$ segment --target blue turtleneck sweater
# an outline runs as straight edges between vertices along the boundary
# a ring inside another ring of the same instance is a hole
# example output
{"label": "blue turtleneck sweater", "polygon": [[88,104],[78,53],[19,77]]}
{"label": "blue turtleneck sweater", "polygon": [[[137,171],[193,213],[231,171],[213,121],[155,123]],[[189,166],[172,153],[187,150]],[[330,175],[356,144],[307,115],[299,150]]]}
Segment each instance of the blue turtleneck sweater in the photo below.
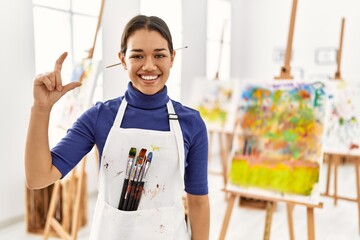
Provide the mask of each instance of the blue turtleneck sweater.
{"label": "blue turtleneck sweater", "polygon": [[[169,100],[167,93],[167,87],[158,93],[153,95],[146,95],[135,89],[130,82],[124,96],[103,102],[99,102],[84,113],[78,119],[68,131],[66,135],[51,151],[53,164],[61,173],[63,177],[92,149],[95,143],[99,151],[99,160],[101,158],[106,140],[114,121],[120,105],[124,97],[128,103],[121,125],[122,128],[134,128],[164,131],[170,131],[169,121],[166,104]],[[185,158],[185,191],[191,194],[200,195],[208,194],[207,172],[208,150],[207,132],[206,127],[198,112],[182,105],[178,102],[171,100],[175,111],[178,116],[184,140]]]}

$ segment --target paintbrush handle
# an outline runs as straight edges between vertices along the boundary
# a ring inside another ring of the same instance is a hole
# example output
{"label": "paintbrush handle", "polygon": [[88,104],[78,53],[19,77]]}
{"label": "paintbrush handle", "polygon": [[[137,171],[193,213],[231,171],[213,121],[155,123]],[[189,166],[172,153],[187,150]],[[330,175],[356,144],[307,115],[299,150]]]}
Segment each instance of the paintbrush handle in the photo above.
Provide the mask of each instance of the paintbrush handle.
{"label": "paintbrush handle", "polygon": [[121,209],[124,203],[126,191],[128,186],[129,180],[130,179],[124,179],[123,188],[122,186],[122,191],[119,204],[118,207],[119,210],[123,210]]}
{"label": "paintbrush handle", "polygon": [[127,205],[130,197],[131,187],[132,189],[132,181],[133,183],[132,179],[130,182],[129,180],[128,186],[126,190],[126,191],[123,204],[121,208],[121,210],[126,210]]}
{"label": "paintbrush handle", "polygon": [[130,195],[131,196],[130,199],[128,207],[128,210],[131,211],[135,210],[134,208],[136,196],[138,188],[138,184],[140,184],[136,182],[133,187],[133,190]]}
{"label": "paintbrush handle", "polygon": [[125,210],[128,211],[132,211],[132,207],[135,196],[136,189],[137,183],[136,181],[132,181],[131,184],[131,189],[128,200]]}
{"label": "paintbrush handle", "polygon": [[133,210],[137,210],[140,202],[141,197],[144,184],[144,182],[140,182],[138,186],[135,198],[135,202],[134,205]]}
{"label": "paintbrush handle", "polygon": [[135,207],[135,205],[137,197],[141,183],[142,182],[136,182],[136,186],[134,191],[132,195],[132,201],[131,203],[130,210],[136,210]]}

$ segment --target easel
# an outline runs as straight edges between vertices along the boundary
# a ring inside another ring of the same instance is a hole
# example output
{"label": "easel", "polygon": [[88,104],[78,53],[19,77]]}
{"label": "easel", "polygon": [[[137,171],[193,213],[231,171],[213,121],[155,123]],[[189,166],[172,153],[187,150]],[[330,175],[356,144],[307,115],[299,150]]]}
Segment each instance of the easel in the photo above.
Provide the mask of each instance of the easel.
{"label": "easel", "polygon": [[[56,210],[57,204],[60,197],[59,193],[60,189],[61,181],[59,180],[55,182],[52,194],[48,213],[44,231],[44,238],[45,240],[49,238],[51,228],[63,239],[69,240],[73,240],[77,239],[77,234],[79,226],[80,204],[82,200],[81,198],[85,196],[84,191],[84,177],[86,176],[85,171],[86,161],[86,157],[84,157],[81,163],[81,169],[78,177],[75,168],[72,172],[71,177],[68,184],[69,188],[67,192],[67,198],[66,204],[63,204],[64,210],[64,218],[61,225],[57,220],[54,215]],[[76,186],[75,196],[73,196],[74,191],[75,184]],[[72,204],[74,199],[74,205],[72,211],[71,210]],[[70,217],[70,212],[72,212],[72,216]]]}
{"label": "easel", "polygon": [[284,63],[284,64],[281,68],[280,75],[274,78],[279,80],[284,79],[293,79],[292,75],[291,74],[291,69],[290,64],[292,51],[292,47],[294,31],[295,22],[297,5],[297,0],[293,0],[292,10],[291,15],[289,29],[288,38],[285,56]]}
{"label": "easel", "polygon": [[[334,205],[337,205],[337,201],[339,200],[343,200],[352,202],[356,202],[358,206],[358,217],[359,233],[360,231],[360,179],[359,166],[360,156],[356,155],[343,154],[339,153],[325,153],[323,157],[327,158],[328,167],[325,193],[320,194],[323,196],[328,197],[335,199],[334,200]],[[351,162],[354,163],[356,180],[356,190],[357,194],[356,198],[351,198],[343,196],[339,196],[337,192],[337,173],[338,167],[340,164],[342,158],[345,158],[347,162]],[[330,178],[332,166],[333,164],[334,172],[334,193],[332,194],[329,193],[330,179]]]}
{"label": "easel", "polygon": [[[264,230],[263,239],[266,240],[270,239],[270,233],[272,220],[272,216],[274,211],[275,205],[278,202],[282,202],[286,203],[287,209],[287,215],[290,239],[294,240],[294,231],[292,215],[294,206],[297,205],[304,205],[307,209],[308,235],[309,240],[315,240],[314,213],[314,208],[322,208],[323,204],[322,203],[316,204],[310,204],[301,202],[297,202],[283,199],[272,198],[268,197],[242,193],[225,189],[225,191],[229,197],[228,198],[228,204],[223,223],[219,239],[223,240],[225,238],[235,200],[238,197],[244,197],[263,200],[267,201],[266,206],[266,212],[265,225]],[[290,22],[289,32],[286,53],[284,61],[284,65],[285,66],[281,67],[280,76],[274,78],[278,80],[293,79],[290,66],[292,44],[294,29],[296,12],[297,4],[297,0],[293,0],[292,11]],[[235,130],[233,134],[235,137]]]}
{"label": "easel", "polygon": [[288,213],[287,216],[289,224],[289,229],[290,239],[292,240],[294,239],[292,213],[294,205],[302,205],[307,208],[308,238],[310,240],[315,240],[314,213],[314,208],[322,208],[324,204],[320,203],[315,205],[298,202],[294,202],[287,200],[281,199],[277,199],[273,198],[240,193],[235,191],[225,190],[225,192],[229,195],[227,208],[224,219],[219,239],[224,240],[226,236],[226,232],[228,227],[235,200],[238,196],[243,196],[248,198],[261,199],[267,202],[266,211],[265,224],[263,238],[267,240],[270,239],[270,234],[272,219],[272,215],[274,211],[276,201],[277,202],[285,202],[287,205],[287,209]]}
{"label": "easel", "polygon": [[[220,158],[222,169],[221,173],[216,173],[222,175],[224,184],[225,187],[227,183],[227,175],[226,177],[227,169],[227,165],[228,153],[231,146],[232,133],[224,130],[208,130],[209,138],[209,155],[208,160],[211,161],[212,147],[213,137],[216,133],[218,135],[219,139],[218,138],[220,150]],[[224,45],[224,41],[225,29],[227,25],[227,20],[224,20],[221,33],[220,46],[217,70],[215,74],[214,81],[219,81],[220,79],[219,74],[221,66],[222,54]]]}
{"label": "easel", "polygon": [[339,47],[337,55],[337,69],[335,73],[334,79],[337,80],[342,80],[341,75],[341,61],[342,53],[343,39],[345,23],[345,18],[342,18],[341,29],[339,45]]}
{"label": "easel", "polygon": [[[339,153],[325,152],[324,155],[324,160],[327,160],[328,167],[326,183],[326,188],[325,193],[320,194],[323,196],[329,197],[334,199],[334,205],[336,206],[339,199],[358,203],[358,219],[359,233],[360,231],[360,183],[359,166],[360,156],[358,155],[347,154],[343,153]],[[348,162],[354,162],[356,180],[356,184],[357,198],[350,198],[342,196],[339,196],[337,191],[338,167],[340,164],[342,159],[344,159]],[[334,80],[343,81],[341,74],[341,59],[342,55],[343,39],[345,23],[345,18],[342,18],[341,27],[339,46],[337,57],[337,69],[334,75]],[[333,189],[334,193],[330,194],[329,192],[331,173],[332,168],[334,168],[334,182]]]}
{"label": "easel", "polygon": [[[64,212],[68,213],[72,211],[72,216],[70,219],[70,214],[65,214],[65,217],[61,225],[54,215],[57,207],[58,199],[60,196],[60,187],[61,181],[59,180],[54,184],[54,188],[52,194],[45,226],[44,233],[44,239],[48,239],[50,233],[51,227],[62,239],[71,240],[76,240],[79,226],[79,219],[80,205],[82,198],[86,195],[84,194],[85,188],[84,183],[84,179],[86,176],[85,168],[86,164],[86,155],[81,162],[81,167],[80,172],[77,177],[76,168],[72,169],[71,176],[69,183],[69,188],[67,192],[68,196],[66,197],[67,203],[64,207]],[[97,36],[100,28],[104,5],[104,0],[102,0],[94,39],[92,48],[88,49],[88,55],[87,59],[93,59],[93,56],[96,44]],[[72,195],[75,184],[76,184],[76,189],[75,196]],[[71,209],[72,201],[75,197],[73,210]],[[95,149],[96,159],[98,159],[97,153],[97,149]],[[79,82],[82,82],[83,78],[80,78]]]}

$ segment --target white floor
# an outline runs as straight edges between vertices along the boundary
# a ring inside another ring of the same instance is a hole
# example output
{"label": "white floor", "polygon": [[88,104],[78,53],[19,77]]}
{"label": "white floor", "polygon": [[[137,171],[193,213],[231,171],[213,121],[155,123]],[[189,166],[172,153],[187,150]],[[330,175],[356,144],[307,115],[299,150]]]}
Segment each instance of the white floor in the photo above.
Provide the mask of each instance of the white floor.
{"label": "white floor", "polygon": [[[316,239],[325,240],[353,240],[360,239],[358,219],[357,203],[340,200],[335,207],[332,199],[327,198],[323,198],[324,208],[315,210],[315,231]],[[265,211],[261,210],[246,208],[240,208],[236,202],[231,218],[226,237],[226,239],[233,240],[244,239],[249,240],[263,239],[263,235]],[[226,208],[226,203],[224,194],[221,190],[223,187],[223,181],[220,175],[211,173],[209,176],[209,186],[210,190],[209,194],[211,206],[211,220],[210,239],[219,239],[220,231]],[[338,190],[340,195],[351,197],[356,197],[355,180],[355,171],[353,165],[346,165],[339,168]],[[273,216],[271,235],[270,239],[280,240],[289,238],[285,204],[279,203]],[[41,235],[27,234],[24,222],[20,222],[0,230],[0,239],[9,240],[29,239],[30,240],[42,239]],[[296,206],[293,215],[294,223],[295,239],[307,239],[306,207]],[[80,230],[78,234],[78,240],[88,239],[90,224]],[[211,172],[220,170],[218,159],[214,158],[211,162],[209,168]],[[89,199],[89,219],[90,222],[95,201],[95,196]],[[321,179],[325,180],[325,174],[323,174]],[[326,166],[323,167],[324,173],[326,173]]]}

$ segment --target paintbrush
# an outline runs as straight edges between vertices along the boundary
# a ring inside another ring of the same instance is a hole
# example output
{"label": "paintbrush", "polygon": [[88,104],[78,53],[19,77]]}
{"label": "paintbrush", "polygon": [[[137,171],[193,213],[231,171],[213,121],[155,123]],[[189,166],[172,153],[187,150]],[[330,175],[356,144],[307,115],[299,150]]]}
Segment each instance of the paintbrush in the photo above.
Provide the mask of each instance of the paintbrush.
{"label": "paintbrush", "polygon": [[118,208],[120,211],[122,204],[123,206],[124,201],[124,197],[125,197],[126,190],[128,186],[130,174],[131,169],[133,168],[135,156],[136,156],[136,148],[132,147],[129,152],[129,154],[126,169],[125,177],[122,189],[122,191]]}
{"label": "paintbrush", "polygon": [[152,152],[150,152],[147,157],[146,162],[143,167],[142,170],[141,176],[139,182],[136,187],[136,191],[134,204],[132,208],[133,210],[137,210],[138,207],[140,202],[141,196],[145,181],[146,175],[150,166],[152,159]]}
{"label": "paintbrush", "polygon": [[126,193],[124,198],[125,198],[122,208],[122,210],[129,210],[130,204],[132,200],[131,197],[131,192],[134,191],[134,182],[136,182],[140,171],[141,170],[141,166],[145,157],[145,156],[147,149],[141,149],[136,161],[136,165],[132,168],[130,175],[130,184],[128,185]]}
{"label": "paintbrush", "polygon": [[134,178],[132,182],[131,183],[131,190],[129,195],[129,199],[126,206],[125,210],[132,211],[132,208],[134,204],[135,200],[136,187],[140,178],[143,167],[144,164],[146,160],[146,156],[142,157],[144,158],[139,157],[136,163],[136,169]]}

